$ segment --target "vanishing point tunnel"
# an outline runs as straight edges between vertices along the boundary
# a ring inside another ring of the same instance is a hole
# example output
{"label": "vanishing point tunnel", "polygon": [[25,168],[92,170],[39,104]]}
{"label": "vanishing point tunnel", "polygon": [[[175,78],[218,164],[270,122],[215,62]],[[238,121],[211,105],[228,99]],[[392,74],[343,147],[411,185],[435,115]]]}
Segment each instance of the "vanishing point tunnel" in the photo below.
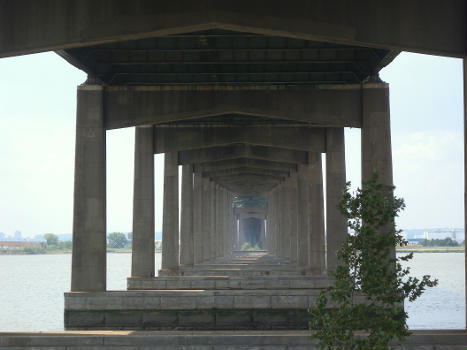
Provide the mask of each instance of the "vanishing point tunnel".
{"label": "vanishing point tunnel", "polygon": [[[65,327],[76,329],[307,329],[308,311],[320,290],[329,284],[328,272],[336,268],[336,253],[347,233],[346,222],[336,208],[346,181],[344,127],[361,128],[362,179],[370,178],[375,168],[382,183],[393,185],[389,101],[389,86],[379,79],[378,72],[404,50],[465,58],[465,3],[461,1],[401,1],[377,2],[366,0],[351,3],[340,0],[272,2],[250,1],[223,2],[215,1],[186,2],[116,1],[0,0],[0,30],[0,57],[52,50],[88,74],[88,80],[77,88],[77,105],[72,272],[71,292],[65,294]],[[127,291],[106,291],[106,130],[135,127],[135,146],[132,267]],[[155,271],[154,250],[154,196],[163,196],[162,262],[160,271]],[[154,154],[165,153],[163,194],[154,192]],[[239,249],[247,243],[262,250],[247,253]],[[179,166],[181,166],[181,200],[179,204]]]}

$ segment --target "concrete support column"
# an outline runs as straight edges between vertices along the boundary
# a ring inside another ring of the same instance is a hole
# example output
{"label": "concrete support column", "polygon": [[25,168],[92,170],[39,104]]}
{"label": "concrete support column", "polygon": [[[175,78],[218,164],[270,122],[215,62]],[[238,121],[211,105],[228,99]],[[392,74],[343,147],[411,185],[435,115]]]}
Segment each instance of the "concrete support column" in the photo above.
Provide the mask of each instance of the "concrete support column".
{"label": "concrete support column", "polygon": [[181,205],[180,241],[180,265],[190,266],[194,264],[194,246],[193,223],[193,164],[187,164],[182,166],[182,182]]}
{"label": "concrete support column", "polygon": [[324,228],[324,200],[323,187],[322,168],[321,153],[309,153],[309,176],[310,182],[309,193],[310,213],[309,217],[310,233],[309,239],[310,249],[309,268],[313,276],[314,275],[321,275],[325,274],[326,268],[325,243]]}
{"label": "concrete support column", "polygon": [[279,188],[278,199],[278,241],[277,239],[278,245],[278,252],[280,257],[286,257],[286,253],[285,230],[286,229],[285,224],[285,219],[286,215],[285,210],[286,210],[285,203],[285,187],[282,183]]}
{"label": "concrete support column", "polygon": [[202,220],[202,208],[203,204],[202,197],[203,185],[201,173],[200,169],[197,167],[194,172],[193,187],[193,198],[194,202],[193,207],[193,218],[194,240],[194,263],[200,263],[203,259],[203,238],[202,231],[203,233]]}
{"label": "concrete support column", "polygon": [[216,185],[214,181],[210,181],[210,207],[211,205],[210,214],[211,212],[210,220],[211,218],[210,225],[211,245],[210,248],[210,257],[211,259],[215,259],[217,255],[217,242],[216,221],[217,221],[216,214]]}
{"label": "concrete support column", "polygon": [[[466,228],[467,226],[467,167],[467,58],[464,58],[463,63],[464,63],[463,67],[464,79],[464,222]],[[467,283],[467,249],[464,249],[464,256],[465,280]],[[465,292],[466,306],[467,304],[467,288],[464,288]],[[466,309],[466,321],[467,319],[467,307]]]}
{"label": "concrete support column", "polygon": [[[363,96],[362,113],[363,111],[361,138],[362,166],[362,180],[370,179],[376,169],[378,175],[378,182],[392,186],[393,182],[392,158],[390,120],[389,85],[382,82],[371,82],[363,85],[362,96]],[[393,259],[395,257],[395,247],[392,252]]]}
{"label": "concrete support column", "polygon": [[289,221],[288,219],[290,229],[289,238],[290,244],[288,245],[290,248],[290,256],[291,263],[297,263],[298,259],[298,203],[297,175],[297,173],[295,172],[291,174],[289,181],[289,201],[288,199],[289,207],[288,213],[289,215]]}
{"label": "concrete support column", "polygon": [[179,196],[178,177],[178,156],[177,152],[170,152],[165,153],[164,172],[164,186],[163,209],[162,238],[162,252],[161,269],[164,274],[175,274],[178,272],[179,264],[179,205],[178,200]]}
{"label": "concrete support column", "polygon": [[263,248],[263,251],[266,247],[267,246],[265,232],[266,234],[265,227],[265,222],[264,217],[262,220],[261,218],[260,236],[260,244],[262,250]]}
{"label": "concrete support column", "polygon": [[106,291],[106,132],[104,127],[103,108],[103,86],[82,84],[78,87],[77,96],[77,111],[76,134],[74,193],[73,222],[72,272],[71,283],[71,291]]}
{"label": "concrete support column", "polygon": [[152,277],[155,275],[154,228],[155,213],[154,212],[154,129],[151,125],[150,127],[135,127],[135,134],[134,183],[133,210],[132,252],[132,258],[131,277]]}
{"label": "concrete support column", "polygon": [[273,208],[271,216],[271,242],[272,252],[276,255],[278,255],[278,244],[277,239],[278,233],[277,235],[278,223],[278,205],[277,201],[278,197],[278,187],[277,187],[272,191],[271,198]]}
{"label": "concrete support column", "polygon": [[222,228],[222,223],[223,219],[222,214],[222,201],[220,185],[216,184],[216,190],[215,194],[216,200],[216,230],[215,228],[216,236],[216,257],[224,256],[223,255],[223,244],[224,244]]}
{"label": "concrete support column", "polygon": [[297,236],[298,244],[298,248],[297,265],[303,268],[307,268],[309,263],[309,259],[310,243],[309,239],[310,223],[309,183],[309,168],[308,164],[298,164],[297,169],[298,170],[297,177],[298,196],[297,200],[298,204],[297,227],[298,232]]}
{"label": "concrete support column", "polygon": [[202,191],[202,251],[203,261],[209,260],[210,254],[210,216],[209,185],[209,181],[206,177],[202,177],[203,190]]}
{"label": "concrete support column", "polygon": [[326,236],[327,242],[327,256],[328,270],[335,270],[337,263],[337,257],[336,253],[341,247],[347,235],[347,229],[346,220],[337,207],[342,198],[342,194],[346,183],[345,154],[344,133],[344,128],[327,128],[326,137],[326,211],[327,234]]}

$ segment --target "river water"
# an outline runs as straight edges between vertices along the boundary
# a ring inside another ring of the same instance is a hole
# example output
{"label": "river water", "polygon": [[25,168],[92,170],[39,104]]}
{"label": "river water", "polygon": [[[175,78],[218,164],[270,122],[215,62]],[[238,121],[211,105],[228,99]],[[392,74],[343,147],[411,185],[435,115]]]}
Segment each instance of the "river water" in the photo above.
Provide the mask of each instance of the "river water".
{"label": "river water", "polygon": [[[51,331],[63,329],[63,306],[64,302],[63,293],[69,289],[71,270],[71,254],[58,254],[56,255],[0,255],[0,331]],[[430,274],[439,279],[439,285],[426,291],[416,302],[406,304],[406,309],[409,315],[408,325],[412,329],[465,329],[464,265],[464,253],[418,253],[410,263],[413,274],[419,276]],[[124,290],[126,286],[126,279],[130,274],[131,254],[121,253],[108,253],[107,284],[109,290]],[[160,265],[160,254],[156,254],[156,270]]]}

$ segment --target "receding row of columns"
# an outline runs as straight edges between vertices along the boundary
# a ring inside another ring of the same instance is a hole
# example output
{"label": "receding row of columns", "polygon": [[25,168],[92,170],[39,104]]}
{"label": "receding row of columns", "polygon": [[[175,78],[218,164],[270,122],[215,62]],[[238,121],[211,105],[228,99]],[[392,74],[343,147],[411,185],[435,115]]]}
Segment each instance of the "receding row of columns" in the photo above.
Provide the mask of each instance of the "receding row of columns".
{"label": "receding row of columns", "polygon": [[[325,255],[324,216],[323,187],[321,161],[321,153],[309,153],[308,163],[298,165],[297,171],[281,184],[271,191],[268,196],[268,216],[267,245],[272,252],[279,256],[287,258],[303,270],[310,272],[314,275],[322,275],[326,272]],[[346,231],[340,233],[345,235]]]}
{"label": "receding row of columns", "polygon": [[[298,165],[296,173],[268,194],[269,201],[266,243],[269,250],[294,262],[315,274],[322,274],[325,269],[332,270],[336,265],[335,253],[347,233],[345,221],[336,208],[345,182],[345,156],[343,128],[327,128],[326,139],[326,241],[324,232],[323,180],[322,175],[321,154],[311,152],[307,163]],[[97,291],[106,289],[106,165],[105,134],[103,106],[103,87],[96,85],[83,85],[78,88],[76,141],[72,271],[72,291]],[[202,175],[201,170],[189,165],[183,165],[181,223],[179,231],[178,174],[178,154],[169,152],[165,158],[164,185],[163,243],[162,271],[175,274],[180,264],[190,265],[225,255],[234,247],[237,229],[232,209],[233,194]],[[155,276],[154,251],[154,182],[153,135],[152,128],[136,127],[132,276],[139,277]],[[390,135],[389,102],[388,85],[380,82],[372,82],[362,85],[362,178],[366,179],[372,176],[374,169],[378,170],[380,182],[392,185],[392,161]]]}

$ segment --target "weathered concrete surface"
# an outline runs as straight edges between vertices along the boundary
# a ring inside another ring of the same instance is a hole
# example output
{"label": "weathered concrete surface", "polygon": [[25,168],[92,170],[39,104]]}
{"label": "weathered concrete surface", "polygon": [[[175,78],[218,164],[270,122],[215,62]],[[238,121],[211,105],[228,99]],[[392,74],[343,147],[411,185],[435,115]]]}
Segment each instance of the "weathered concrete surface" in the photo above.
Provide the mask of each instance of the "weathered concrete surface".
{"label": "weathered concrete surface", "polygon": [[338,208],[346,182],[345,153],[344,128],[327,128],[327,135],[326,172],[326,230],[327,252],[327,267],[328,271],[336,270],[337,262],[337,257],[336,253],[341,247],[347,235],[347,223],[345,218],[340,212]]}
{"label": "weathered concrete surface", "polygon": [[239,0],[234,3],[205,0],[199,3],[188,3],[178,0],[164,3],[136,0],[129,3],[124,0],[116,0],[103,4],[90,0],[70,0],[65,3],[60,0],[2,0],[0,15],[0,57],[111,42],[212,29],[224,29],[270,35],[302,38],[317,41],[325,39],[331,42],[381,48],[386,47],[410,51],[462,57],[465,53],[465,2],[461,0],[441,2],[434,0],[412,1],[397,0],[375,4],[372,0],[361,0],[352,6],[343,0],[325,0],[315,1],[297,0],[285,3],[268,3],[266,7],[264,1]]}
{"label": "weathered concrete surface", "polygon": [[193,205],[194,201],[193,190],[193,165],[184,165],[182,168],[182,182],[181,205],[180,239],[180,265],[193,265],[194,261],[194,236],[193,232],[194,228],[193,221],[194,206]]}
{"label": "weathered concrete surface", "polygon": [[324,215],[324,201],[321,154],[317,153],[309,153],[309,192],[310,214],[308,219],[310,227],[309,238],[309,248],[310,250],[309,265],[310,270],[313,275],[321,275],[325,273],[326,269],[325,240]]}
{"label": "weathered concrete surface", "polygon": [[162,247],[161,270],[159,273],[170,274],[177,274],[179,263],[179,198],[177,153],[175,152],[165,153],[164,170],[164,187],[163,210],[162,237]]}
{"label": "weathered concrete surface", "polygon": [[238,159],[227,160],[223,160],[215,162],[210,162],[200,163],[199,165],[195,165],[195,170],[202,167],[202,170],[207,172],[211,171],[230,170],[239,168],[243,167],[254,168],[276,171],[284,171],[288,172],[296,170],[296,165],[292,163],[288,162],[277,162],[264,160],[243,158],[236,158]]}
{"label": "weathered concrete surface", "polygon": [[[110,129],[126,127],[143,124],[185,120],[236,113],[254,116],[306,122],[321,126],[342,126],[361,127],[361,90],[360,85],[316,85],[314,86],[261,86],[255,87],[247,86],[229,87],[225,88],[217,86],[204,86],[200,89],[182,87],[179,92],[175,86],[169,89],[162,87],[107,87],[105,94],[106,128]],[[265,135],[264,140],[269,139]]]}
{"label": "weathered concrete surface", "polygon": [[194,263],[200,263],[203,259],[203,242],[202,209],[203,182],[202,181],[201,170],[195,169],[193,177],[193,201],[194,199],[193,208],[193,236],[194,244]]}
{"label": "weathered concrete surface", "polygon": [[135,155],[134,182],[133,205],[133,223],[131,276],[136,277],[150,277],[155,275],[154,234],[155,230],[154,197],[154,176],[153,127],[137,127],[135,130]]}
{"label": "weathered concrete surface", "polygon": [[[171,350],[175,348],[179,350],[236,350],[240,349],[291,350],[317,350],[318,348],[316,340],[310,339],[310,331],[276,331],[197,331],[197,333],[186,331],[76,331],[33,333],[0,333],[0,348],[12,350],[21,349],[41,350],[45,348],[53,350],[66,350],[77,347],[88,350],[111,350],[115,349],[144,350]],[[403,346],[399,345],[395,349],[426,350],[458,350],[465,349],[465,330],[431,330],[429,331],[416,331],[408,338]]]}
{"label": "weathered concrete surface", "polygon": [[[283,148],[259,146],[240,144],[217,147],[212,147],[183,151],[179,152],[179,164],[199,163],[241,158],[257,159],[277,162],[300,163],[307,163],[307,153],[303,151],[296,151]],[[323,147],[322,152],[326,151]]]}
{"label": "weathered concrete surface", "polygon": [[314,289],[325,288],[330,285],[330,279],[325,277],[299,276],[294,276],[289,273],[284,276],[271,276],[255,277],[251,278],[238,276],[179,276],[175,277],[171,276],[166,277],[146,278],[128,278],[127,284],[129,290],[179,290],[200,289],[207,290],[211,289],[215,290],[230,289],[266,289]]}
{"label": "weathered concrete surface", "polygon": [[185,127],[154,127],[155,137],[155,153],[163,153],[171,151],[178,151],[208,147],[221,146],[238,143],[244,143],[263,146],[280,147],[297,150],[309,151],[325,148],[325,129],[308,127],[304,125],[294,127],[281,125],[273,126],[264,125],[254,126],[235,126],[229,124],[217,127],[201,127],[197,126]]}
{"label": "weathered concrete surface", "polygon": [[103,87],[96,85],[82,85],[78,87],[75,162],[74,202],[73,213],[73,242],[71,291],[104,291],[106,287],[106,138],[104,126],[103,105]]}

